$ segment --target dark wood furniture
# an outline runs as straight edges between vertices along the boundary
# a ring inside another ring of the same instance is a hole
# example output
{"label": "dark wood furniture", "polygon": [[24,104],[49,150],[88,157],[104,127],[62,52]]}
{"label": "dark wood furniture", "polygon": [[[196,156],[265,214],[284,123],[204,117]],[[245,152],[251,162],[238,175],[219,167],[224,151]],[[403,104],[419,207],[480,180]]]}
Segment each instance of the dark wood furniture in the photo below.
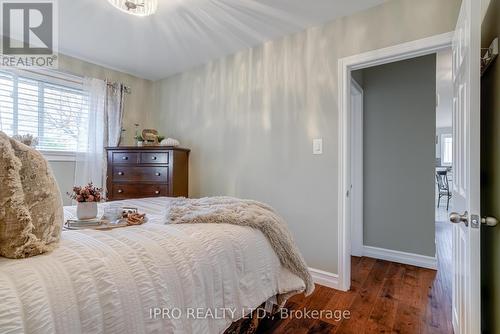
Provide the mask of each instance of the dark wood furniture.
{"label": "dark wood furniture", "polygon": [[107,147],[107,200],[118,200],[138,198],[166,196],[171,197],[188,196],[188,156],[190,150],[181,148],[154,146],[147,146],[143,147]]}

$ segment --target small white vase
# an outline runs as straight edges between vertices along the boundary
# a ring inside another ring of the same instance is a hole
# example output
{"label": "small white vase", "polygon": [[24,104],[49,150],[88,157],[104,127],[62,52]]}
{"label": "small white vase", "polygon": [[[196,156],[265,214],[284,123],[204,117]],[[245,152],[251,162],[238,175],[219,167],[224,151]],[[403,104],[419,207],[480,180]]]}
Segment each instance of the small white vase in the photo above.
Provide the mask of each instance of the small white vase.
{"label": "small white vase", "polygon": [[97,203],[98,202],[79,202],[77,203],[77,207],[76,214],[77,212],[77,217],[79,220],[92,219],[97,217],[98,210]]}

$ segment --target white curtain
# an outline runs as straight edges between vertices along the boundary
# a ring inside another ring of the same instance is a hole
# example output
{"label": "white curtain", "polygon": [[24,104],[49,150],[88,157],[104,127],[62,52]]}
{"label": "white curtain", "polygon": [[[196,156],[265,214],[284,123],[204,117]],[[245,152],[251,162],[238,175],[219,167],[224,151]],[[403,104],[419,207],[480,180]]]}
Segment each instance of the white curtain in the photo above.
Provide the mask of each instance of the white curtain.
{"label": "white curtain", "polygon": [[106,82],[102,80],[91,78],[84,78],[84,83],[83,88],[88,94],[88,118],[82,113],[81,123],[79,129],[78,148],[77,148],[74,185],[83,185],[87,183],[92,182],[99,187],[105,186],[105,176],[104,172],[105,166],[104,152],[105,140],[107,133],[105,129],[106,96],[107,86]]}
{"label": "white curtain", "polygon": [[84,78],[83,88],[88,94],[88,118],[83,112],[80,120],[78,144],[76,159],[74,185],[83,185],[91,182],[98,187],[105,189],[106,185],[106,167],[105,146],[118,146],[121,138],[124,103],[124,97],[127,89],[123,84],[117,83],[112,85],[103,80],[91,78]]}
{"label": "white curtain", "polygon": [[125,101],[124,101],[127,87],[120,83],[116,83],[112,85],[108,85],[107,90],[107,98],[106,107],[108,135],[108,138],[107,142],[108,146],[114,147],[119,146],[121,138],[122,130],[122,125],[124,105]]}

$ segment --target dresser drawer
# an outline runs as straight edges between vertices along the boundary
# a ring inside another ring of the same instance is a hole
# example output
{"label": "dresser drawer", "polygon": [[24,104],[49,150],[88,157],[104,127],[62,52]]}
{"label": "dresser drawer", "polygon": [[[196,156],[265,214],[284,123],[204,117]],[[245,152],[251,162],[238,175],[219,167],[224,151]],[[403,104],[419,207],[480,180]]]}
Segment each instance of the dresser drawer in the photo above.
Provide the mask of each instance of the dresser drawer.
{"label": "dresser drawer", "polygon": [[113,181],[124,182],[149,182],[164,183],[168,183],[168,167],[150,166],[124,166],[116,165],[112,167],[113,169]]}
{"label": "dresser drawer", "polygon": [[113,200],[125,199],[130,198],[140,198],[151,197],[168,196],[168,185],[139,184],[127,184],[113,183],[111,191]]}
{"label": "dresser drawer", "polygon": [[112,162],[115,163],[120,164],[124,163],[131,164],[136,164],[139,160],[139,153],[133,152],[112,152]]}
{"label": "dresser drawer", "polygon": [[140,155],[140,163],[143,164],[168,164],[169,160],[169,152],[141,152]]}

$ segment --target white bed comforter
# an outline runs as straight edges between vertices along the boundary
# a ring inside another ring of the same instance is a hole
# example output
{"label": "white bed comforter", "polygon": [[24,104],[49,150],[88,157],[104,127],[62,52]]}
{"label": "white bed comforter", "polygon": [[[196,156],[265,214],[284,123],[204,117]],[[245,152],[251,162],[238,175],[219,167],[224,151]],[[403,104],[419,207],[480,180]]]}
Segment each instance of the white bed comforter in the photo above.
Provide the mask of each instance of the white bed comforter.
{"label": "white bed comforter", "polygon": [[[268,241],[260,231],[240,226],[203,224],[195,225],[164,225],[164,212],[169,200],[165,198],[123,201],[125,205],[137,206],[149,215],[149,222],[141,226],[121,228],[108,231],[63,231],[60,247],[51,253],[21,260],[0,258],[0,333],[206,333],[221,333],[233,322],[274,295],[304,289],[304,282],[282,266]],[[65,208],[66,216],[74,215],[74,208]],[[162,315],[156,315],[161,309]]]}

